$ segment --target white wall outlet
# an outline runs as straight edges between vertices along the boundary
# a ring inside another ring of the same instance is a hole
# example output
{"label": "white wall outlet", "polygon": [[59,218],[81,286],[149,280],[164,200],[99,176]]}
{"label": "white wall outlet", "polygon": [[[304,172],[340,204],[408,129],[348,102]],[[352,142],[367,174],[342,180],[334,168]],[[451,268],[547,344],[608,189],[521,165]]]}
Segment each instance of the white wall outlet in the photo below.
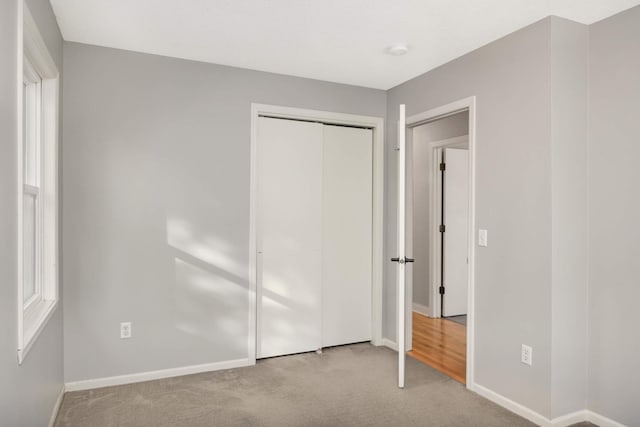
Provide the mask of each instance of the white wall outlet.
{"label": "white wall outlet", "polygon": [[122,339],[131,338],[132,334],[132,326],[131,322],[122,322],[120,325],[120,338]]}
{"label": "white wall outlet", "polygon": [[522,344],[521,353],[521,362],[527,365],[532,366],[532,351],[533,353],[532,347]]}
{"label": "white wall outlet", "polygon": [[488,245],[488,234],[486,229],[479,229],[478,232],[478,245],[482,247],[487,247]]}

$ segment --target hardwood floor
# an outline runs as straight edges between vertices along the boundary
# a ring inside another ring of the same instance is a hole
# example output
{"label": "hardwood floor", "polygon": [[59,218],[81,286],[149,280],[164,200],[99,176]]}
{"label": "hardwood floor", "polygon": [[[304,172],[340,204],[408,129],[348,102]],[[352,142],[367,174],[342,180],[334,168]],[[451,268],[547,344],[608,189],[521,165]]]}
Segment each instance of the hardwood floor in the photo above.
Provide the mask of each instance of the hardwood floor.
{"label": "hardwood floor", "polygon": [[419,313],[413,312],[413,334],[412,351],[407,352],[408,355],[438,370],[464,384],[466,380],[466,326],[445,319],[435,318],[430,318]]}

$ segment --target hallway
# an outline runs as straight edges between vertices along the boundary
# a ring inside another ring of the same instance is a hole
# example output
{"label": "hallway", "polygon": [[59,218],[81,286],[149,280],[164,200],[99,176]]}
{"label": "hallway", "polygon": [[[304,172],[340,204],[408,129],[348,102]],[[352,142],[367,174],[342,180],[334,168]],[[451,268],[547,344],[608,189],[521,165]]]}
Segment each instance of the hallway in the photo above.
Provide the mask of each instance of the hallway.
{"label": "hallway", "polygon": [[432,367],[462,383],[466,384],[466,327],[453,321],[442,318],[430,318],[413,311],[413,340],[412,351],[407,352],[408,355]]}

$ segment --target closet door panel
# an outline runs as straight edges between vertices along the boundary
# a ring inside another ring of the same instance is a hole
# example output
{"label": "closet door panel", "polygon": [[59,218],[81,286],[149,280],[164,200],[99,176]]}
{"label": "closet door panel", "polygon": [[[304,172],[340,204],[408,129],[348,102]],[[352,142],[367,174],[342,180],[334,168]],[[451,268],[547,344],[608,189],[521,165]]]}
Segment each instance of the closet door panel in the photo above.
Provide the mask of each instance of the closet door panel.
{"label": "closet door panel", "polygon": [[315,350],[321,347],[321,302],[322,246],[321,240],[322,142],[322,124],[267,118],[260,118],[258,123],[257,154],[257,173],[258,197],[257,204],[258,232],[258,300],[257,357],[262,358]]}
{"label": "closet door panel", "polygon": [[322,213],[322,341],[323,347],[371,340],[372,230],[372,130],[325,125],[323,148]]}

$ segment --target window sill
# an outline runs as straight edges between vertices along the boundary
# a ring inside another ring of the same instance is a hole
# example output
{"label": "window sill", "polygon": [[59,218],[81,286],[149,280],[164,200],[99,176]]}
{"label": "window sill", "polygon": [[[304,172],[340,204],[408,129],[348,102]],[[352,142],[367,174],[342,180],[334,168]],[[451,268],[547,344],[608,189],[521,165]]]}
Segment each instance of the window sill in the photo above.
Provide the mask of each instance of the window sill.
{"label": "window sill", "polygon": [[41,332],[43,331],[57,306],[57,300],[42,300],[35,305],[29,308],[27,312],[25,312],[23,330],[22,332],[23,336],[22,340],[23,344],[22,348],[18,348],[18,363],[22,364],[31,348],[36,341]]}

